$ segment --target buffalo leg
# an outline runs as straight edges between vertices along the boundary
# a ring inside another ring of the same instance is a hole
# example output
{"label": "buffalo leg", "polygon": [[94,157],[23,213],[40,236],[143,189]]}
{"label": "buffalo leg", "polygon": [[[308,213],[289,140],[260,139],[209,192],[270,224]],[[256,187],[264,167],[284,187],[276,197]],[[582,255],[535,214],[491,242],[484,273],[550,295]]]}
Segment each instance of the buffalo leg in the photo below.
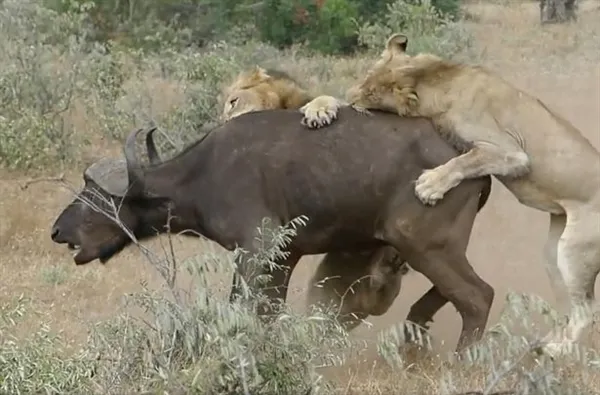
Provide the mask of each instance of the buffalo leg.
{"label": "buffalo leg", "polygon": [[[241,281],[241,277],[245,280],[252,292],[261,291],[268,299],[267,304],[260,305],[258,309],[259,316],[271,313],[272,303],[280,298],[284,303],[287,298],[287,290],[292,273],[301,256],[300,254],[291,252],[286,259],[280,260],[276,262],[277,267],[270,270],[266,267],[252,267],[247,260],[251,253],[245,256],[240,256],[238,260],[238,269],[234,273],[232,281],[232,287],[229,300],[232,302],[242,294]],[[264,274],[271,275],[270,279],[259,287],[253,285],[255,277]]]}
{"label": "buffalo leg", "polygon": [[[463,322],[462,329],[456,349],[459,351],[472,342],[481,339],[492,305],[494,294],[493,288],[477,275],[470,264],[461,248],[454,245],[449,241],[441,245],[430,244],[427,248],[414,248],[415,245],[424,245],[415,241],[409,241],[399,233],[389,235],[389,242],[399,250],[408,252],[407,259],[413,269],[421,273],[430,280],[441,296],[438,300],[437,305],[444,298],[451,302],[456,308],[461,316]],[[422,299],[428,300],[427,293]],[[430,295],[435,295],[433,290]]]}
{"label": "buffalo leg", "polygon": [[[426,252],[415,268],[430,279],[441,296],[454,304],[462,318],[463,324],[457,347],[458,351],[481,338],[487,322],[494,298],[494,290],[490,285],[478,276],[463,253],[450,253],[450,251],[434,251]],[[438,298],[437,303],[441,303],[442,298]]]}
{"label": "buffalo leg", "polygon": [[[429,325],[433,320],[434,315],[448,302],[447,298],[443,296],[435,286],[432,286],[419,300],[412,305],[408,314],[406,320],[419,326],[417,330],[421,331],[429,329]],[[405,331],[405,338],[410,342],[414,341],[414,340],[408,331]]]}
{"label": "buffalo leg", "polygon": [[[412,305],[406,320],[412,322],[425,329],[429,329],[429,323],[432,322],[435,315],[449,300],[442,294],[438,288],[434,285],[416,302]],[[481,199],[475,212],[465,206],[463,213],[453,225],[453,230],[448,233],[452,236],[446,241],[446,245],[450,245],[457,252],[457,256],[461,256],[463,261],[467,261],[466,254],[476,214],[480,211],[487,198],[482,203]],[[471,268],[470,272],[478,279],[483,282],[473,271],[469,263],[466,264]],[[493,292],[491,292],[491,298],[493,298]],[[482,287],[483,290],[488,287]],[[405,338],[410,339],[410,337]]]}
{"label": "buffalo leg", "polygon": [[[448,299],[442,295],[436,287],[432,286],[419,300],[412,305],[409,312],[406,320],[413,323],[426,330],[429,330],[429,325],[433,320],[433,318],[438,311],[446,305]],[[472,222],[465,221],[463,224],[459,223],[453,237],[452,245],[457,249],[461,250],[465,256],[472,229]],[[412,342],[411,335],[405,331],[405,338]]]}

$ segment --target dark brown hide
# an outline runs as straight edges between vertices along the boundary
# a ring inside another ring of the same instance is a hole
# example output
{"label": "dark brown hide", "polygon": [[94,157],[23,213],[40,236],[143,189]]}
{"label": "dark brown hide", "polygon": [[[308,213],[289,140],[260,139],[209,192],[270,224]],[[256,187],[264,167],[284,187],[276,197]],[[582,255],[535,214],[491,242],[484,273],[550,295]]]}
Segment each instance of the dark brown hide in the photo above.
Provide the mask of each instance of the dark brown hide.
{"label": "dark brown hide", "polygon": [[[215,129],[205,138],[189,147],[172,159],[146,167],[141,166],[133,150],[135,134],[130,135],[125,145],[129,182],[127,195],[118,191],[111,194],[132,215],[123,221],[140,239],[165,230],[168,206],[175,218],[171,223],[171,231],[191,229],[231,250],[237,245],[251,252],[255,251],[256,228],[264,217],[272,220],[273,225],[282,225],[303,214],[310,218],[307,226],[301,227],[289,247],[290,255],[283,265],[293,269],[300,257],[307,254],[334,253],[391,246],[397,250],[415,270],[425,275],[435,285],[412,308],[408,319],[418,323],[428,320],[449,300],[453,303],[464,320],[458,348],[466,345],[471,336],[478,338],[486,324],[494,292],[474,271],[466,258],[465,253],[472,226],[481,201],[485,202],[491,183],[491,177],[467,180],[452,190],[434,207],[423,206],[414,195],[413,183],[423,170],[433,168],[457,155],[456,151],[438,135],[430,121],[420,118],[399,118],[395,115],[379,112],[367,117],[345,107],[334,124],[318,131],[308,130],[301,125],[296,110],[271,110],[244,114]],[[101,235],[95,235],[95,228],[84,224],[103,223],[99,214],[73,203],[58,217],[51,234],[55,241],[79,246],[86,254],[75,263],[85,263],[96,258],[108,259],[104,243],[113,250],[128,243],[127,237],[120,229],[104,227]],[[269,297],[284,297],[290,277],[290,273],[274,272],[268,291]],[[86,186],[93,185],[88,176]]]}

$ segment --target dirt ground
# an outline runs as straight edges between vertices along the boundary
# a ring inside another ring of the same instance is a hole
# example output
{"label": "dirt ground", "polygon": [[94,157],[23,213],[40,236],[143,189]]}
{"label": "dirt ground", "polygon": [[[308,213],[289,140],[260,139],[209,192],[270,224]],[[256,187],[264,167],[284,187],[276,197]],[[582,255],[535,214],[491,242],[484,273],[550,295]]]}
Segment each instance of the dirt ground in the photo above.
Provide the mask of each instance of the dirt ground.
{"label": "dirt ground", "polygon": [[[64,205],[71,200],[70,191],[51,183],[38,183],[23,191],[19,188],[27,178],[0,171],[0,303],[6,303],[23,294],[31,301],[30,310],[39,312],[29,318],[29,325],[39,325],[40,321],[48,322],[52,329],[60,331],[75,345],[86,337],[86,324],[110,317],[117,310],[119,298],[126,293],[140,289],[140,281],[145,280],[157,285],[157,277],[135,249],[127,250],[104,266],[97,262],[80,267],[75,266],[66,248],[52,243],[49,234],[50,226]],[[470,28],[474,29],[479,46],[484,49],[484,63],[500,73],[517,85],[536,95],[575,124],[594,145],[600,149],[600,26],[599,2],[588,1],[581,4],[578,25],[538,27],[538,5],[530,4],[471,5],[468,10],[475,16]],[[501,184],[494,180],[491,199],[477,218],[467,256],[480,275],[496,289],[496,297],[489,325],[495,323],[507,290],[536,293],[554,304],[555,298],[544,270],[542,252],[547,230],[547,215],[521,205]],[[391,310],[381,317],[371,317],[372,329],[363,325],[353,332],[355,337],[374,340],[378,332],[405,317],[410,306],[431,284],[420,275],[414,274],[405,281],[403,290]],[[440,344],[439,350],[450,350],[456,343],[460,327],[460,319],[454,308],[448,305],[438,313],[432,326],[432,335]],[[316,266],[319,256],[304,258],[293,274],[290,301],[294,306],[302,307],[306,283]],[[198,241],[177,239],[178,254],[185,257],[198,250]],[[67,177],[76,187],[81,185],[81,169],[74,169]],[[595,326],[586,336],[600,336]],[[202,248],[221,248],[202,241]],[[152,248],[158,248],[159,240],[146,243]],[[215,286],[227,286],[226,281],[217,281]]]}

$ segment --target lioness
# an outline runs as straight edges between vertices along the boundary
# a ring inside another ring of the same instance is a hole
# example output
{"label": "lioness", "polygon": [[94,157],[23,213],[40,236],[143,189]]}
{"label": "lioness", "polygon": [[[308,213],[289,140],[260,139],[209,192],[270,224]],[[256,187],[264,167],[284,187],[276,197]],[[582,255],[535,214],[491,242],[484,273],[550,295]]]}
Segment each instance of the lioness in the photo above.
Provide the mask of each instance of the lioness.
{"label": "lioness", "polygon": [[545,250],[548,273],[555,287],[566,287],[572,305],[566,330],[563,334],[548,334],[544,350],[554,357],[580,337],[582,331],[590,322],[595,305],[594,290],[595,280],[600,270],[600,154],[578,129],[538,99],[517,88],[485,68],[448,61],[431,54],[406,55],[408,38],[400,33],[388,37],[385,50],[361,82],[347,91],[348,101],[358,107],[391,111],[403,116],[429,116],[440,130],[446,130],[455,139],[470,146],[465,153],[433,169],[424,171],[416,181],[415,193],[425,204],[434,204],[463,180],[490,174],[496,176],[514,195],[524,205],[550,213],[550,228]]}
{"label": "lioness", "polygon": [[[339,252],[325,254],[309,283],[307,301],[309,305],[333,303],[339,305],[340,320],[348,330],[352,330],[370,315],[380,316],[390,308],[400,291],[402,278],[410,269],[393,247],[384,247],[374,250]],[[271,109],[301,109],[306,103],[311,102],[312,117],[316,119],[325,118],[330,120],[336,117],[338,106],[338,100],[329,96],[320,96],[317,101],[294,79],[290,75],[283,71],[256,66],[238,74],[232,83],[223,90],[224,101],[221,121],[228,121],[236,117],[249,112]]]}

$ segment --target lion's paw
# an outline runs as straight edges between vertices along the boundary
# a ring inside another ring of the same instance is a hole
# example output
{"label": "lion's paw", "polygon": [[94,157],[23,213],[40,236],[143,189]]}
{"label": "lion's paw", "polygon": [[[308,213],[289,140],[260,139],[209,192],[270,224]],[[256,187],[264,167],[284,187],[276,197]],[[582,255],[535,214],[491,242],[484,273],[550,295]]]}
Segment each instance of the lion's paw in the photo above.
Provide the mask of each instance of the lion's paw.
{"label": "lion's paw", "polygon": [[304,115],[301,122],[303,125],[313,129],[323,127],[331,124],[337,117],[337,115],[340,104],[338,100],[330,96],[319,96],[303,106],[300,110]]}
{"label": "lion's paw", "polygon": [[434,205],[441,199],[442,199],[447,191],[459,183],[458,176],[450,177],[436,167],[435,169],[426,170],[420,175],[415,184],[415,191],[416,195],[423,204],[430,205]]}
{"label": "lion's paw", "polygon": [[308,108],[305,112],[301,122],[303,125],[313,129],[323,127],[331,124],[337,117],[337,112],[326,108],[314,108],[316,109]]}

